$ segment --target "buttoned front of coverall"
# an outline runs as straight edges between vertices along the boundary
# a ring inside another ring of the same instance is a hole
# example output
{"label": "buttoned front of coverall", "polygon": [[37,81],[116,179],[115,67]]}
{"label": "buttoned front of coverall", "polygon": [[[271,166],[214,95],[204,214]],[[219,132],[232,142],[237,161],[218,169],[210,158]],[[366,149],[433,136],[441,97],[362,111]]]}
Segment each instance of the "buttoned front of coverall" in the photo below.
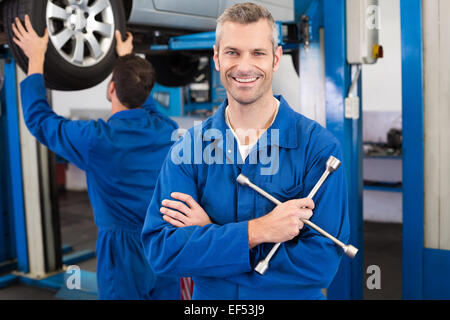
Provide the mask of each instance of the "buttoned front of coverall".
{"label": "buttoned front of coverall", "polygon": [[140,236],[147,208],[152,195],[163,162],[172,144],[171,135],[177,128],[177,124],[156,110],[150,96],[142,108],[133,109],[117,112],[107,120],[73,121],[57,115],[52,111],[46,98],[43,74],[32,74],[21,83],[21,96],[25,123],[32,134],[43,144],[56,153],[86,172],[88,192],[98,231],[96,249],[98,294],[100,299],[180,299],[179,279],[174,276],[156,276],[146,260],[142,247]]}
{"label": "buttoned front of coverall", "polygon": [[[317,123],[293,111],[281,96],[276,96],[280,101],[280,108],[272,125],[267,131],[267,139],[259,139],[244,162],[240,157],[235,139],[226,124],[224,116],[227,100],[222,104],[213,116],[198,126],[190,129],[173,147],[162,168],[143,228],[142,239],[147,260],[158,274],[178,276],[192,276],[194,283],[193,299],[324,299],[321,289],[329,286],[337,271],[342,257],[342,251],[330,240],[325,238],[309,227],[305,226],[298,237],[282,244],[270,262],[269,268],[263,276],[253,270],[256,264],[269,253],[274,243],[263,243],[249,250],[248,235],[248,221],[265,215],[274,209],[274,204],[251,189],[236,182],[237,176],[242,173],[248,177],[252,182],[283,202],[293,199],[306,197],[324,171],[326,162],[330,154],[343,161],[339,144],[333,135]],[[342,164],[339,169],[330,175],[314,197],[315,207],[311,221],[345,243],[349,237],[348,202],[344,168]],[[191,195],[207,212],[213,223],[202,227],[198,226],[175,227],[163,220],[160,210],[162,200],[170,198],[170,192],[182,192]],[[263,154],[260,161],[251,161]],[[272,139],[275,134],[280,139]]]}

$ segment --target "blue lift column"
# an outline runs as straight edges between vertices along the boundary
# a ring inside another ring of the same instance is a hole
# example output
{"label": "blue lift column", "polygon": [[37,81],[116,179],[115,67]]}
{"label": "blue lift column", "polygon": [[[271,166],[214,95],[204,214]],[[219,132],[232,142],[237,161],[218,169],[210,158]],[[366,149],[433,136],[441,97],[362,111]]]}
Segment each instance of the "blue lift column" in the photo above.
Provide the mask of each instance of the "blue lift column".
{"label": "blue lift column", "polygon": [[[295,21],[300,21],[303,14],[308,15],[310,23],[310,46],[320,46],[319,30],[323,27],[323,34],[325,70],[325,98],[326,126],[336,137],[342,145],[348,187],[350,223],[350,243],[360,250],[354,259],[350,259],[344,255],[338,272],[327,292],[327,299],[363,299],[363,230],[362,207],[362,122],[361,117],[357,119],[345,119],[345,100],[351,85],[351,65],[347,64],[346,47],[346,0],[340,0],[327,1],[321,0],[309,1],[295,0]],[[300,65],[304,62],[308,61],[300,61]]]}
{"label": "blue lift column", "polygon": [[[12,212],[13,212],[10,199],[11,193],[8,188],[10,177],[10,171],[8,147],[8,115],[5,102],[4,87],[2,84],[0,108],[0,189],[0,274],[2,274],[16,269],[17,263],[13,228],[14,226]],[[0,288],[2,285],[0,282]]]}
{"label": "blue lift column", "polygon": [[325,82],[326,115],[327,128],[338,138],[343,148],[344,161],[347,177],[349,200],[350,230],[350,242],[360,250],[353,261],[344,256],[337,275],[328,291],[328,299],[363,299],[363,285],[364,281],[363,272],[364,261],[363,256],[363,225],[362,202],[363,183],[362,172],[362,116],[357,119],[345,119],[345,100],[351,85],[351,66],[347,63],[346,48],[346,0],[335,0],[333,1],[323,1],[324,9]]}
{"label": "blue lift column", "polygon": [[[423,142],[424,136],[423,58],[422,23],[422,0],[400,0],[402,55],[402,115],[403,135],[402,150],[403,172],[403,213],[402,248],[402,299],[424,299],[424,146]],[[444,260],[439,260],[436,265],[445,267]],[[443,279],[436,281],[442,283]]]}
{"label": "blue lift column", "polygon": [[4,53],[3,76],[4,81],[1,91],[1,105],[2,114],[1,119],[2,131],[1,129],[3,157],[2,169],[6,174],[2,177],[5,189],[1,191],[5,216],[10,222],[9,236],[10,246],[14,251],[9,254],[9,258],[14,258],[16,269],[23,273],[27,273],[29,269],[28,260],[28,250],[26,232],[25,216],[23,195],[22,172],[20,146],[19,117],[17,108],[7,108],[8,105],[17,105],[16,66],[14,60],[10,57],[8,53]]}

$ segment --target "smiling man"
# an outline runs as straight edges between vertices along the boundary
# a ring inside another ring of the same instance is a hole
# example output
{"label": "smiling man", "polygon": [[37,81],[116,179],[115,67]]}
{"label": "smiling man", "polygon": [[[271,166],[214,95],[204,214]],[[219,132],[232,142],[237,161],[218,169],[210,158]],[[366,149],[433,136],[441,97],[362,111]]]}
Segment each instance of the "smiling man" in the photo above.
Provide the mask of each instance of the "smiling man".
{"label": "smiling man", "polygon": [[[271,14],[263,7],[249,2],[229,7],[218,20],[214,53],[215,66],[227,91],[227,98],[212,117],[187,132],[173,147],[161,171],[143,228],[142,240],[148,261],[157,273],[185,277],[192,276],[194,281],[194,299],[324,299],[320,289],[328,287],[337,272],[342,253],[333,243],[313,230],[304,228],[301,219],[310,219],[345,243],[348,239],[349,233],[346,184],[344,169],[338,170],[330,176],[316,195],[315,202],[305,198],[321,175],[330,154],[342,160],[340,148],[336,139],[317,123],[293,111],[282,97],[273,95],[272,87],[273,73],[277,71],[282,55],[282,48],[278,46],[277,28]],[[275,207],[272,203],[249,188],[238,184],[235,179],[241,173],[283,202]],[[253,270],[257,262],[266,256],[275,242],[284,242],[272,260],[269,269],[263,277]],[[269,154],[280,163],[269,170],[262,154]],[[219,153],[227,162],[207,161],[210,154],[214,157]],[[180,158],[181,149],[183,161],[173,161]],[[199,154],[204,158],[199,164]]]}

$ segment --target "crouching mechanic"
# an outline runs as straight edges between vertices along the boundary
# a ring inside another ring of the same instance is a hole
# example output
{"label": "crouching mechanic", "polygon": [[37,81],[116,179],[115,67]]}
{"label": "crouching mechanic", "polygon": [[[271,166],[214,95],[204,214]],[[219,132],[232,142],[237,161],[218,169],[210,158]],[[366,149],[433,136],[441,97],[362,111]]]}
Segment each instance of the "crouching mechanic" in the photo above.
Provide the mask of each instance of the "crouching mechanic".
{"label": "crouching mechanic", "polygon": [[[282,53],[272,15],[263,7],[250,3],[235,5],[227,9],[218,20],[214,50],[214,60],[223,85],[227,91],[227,97],[212,117],[191,129],[174,145],[162,168],[144,225],[142,239],[147,259],[157,273],[183,277],[192,276],[194,284],[193,299],[324,299],[321,289],[329,286],[338,269],[342,255],[341,250],[314,230],[303,226],[301,219],[309,219],[343,242],[348,241],[349,233],[347,192],[343,166],[328,178],[317,193],[314,200],[304,198],[311,190],[322,174],[330,154],[342,160],[340,146],[332,134],[317,123],[293,111],[282,96],[274,96],[272,90],[273,73],[278,69]],[[282,204],[276,206],[250,188],[237,184],[236,179],[241,173],[280,200]],[[263,276],[254,271],[256,264],[263,259],[276,242],[284,242],[270,262],[270,267]]]}
{"label": "crouching mechanic", "polygon": [[127,41],[123,42],[120,33],[116,33],[117,51],[120,56],[114,68],[112,78],[107,88],[107,98],[112,104],[112,115],[108,121],[71,121],[55,114],[51,109],[47,100],[43,74],[44,70],[44,62],[48,41],[48,31],[40,38],[34,30],[27,15],[24,26],[18,18],[13,26],[15,37],[14,41],[24,52],[29,59],[28,76],[21,84],[21,94],[25,123],[32,134],[42,143],[55,152],[86,172],[88,191],[98,231],[97,246],[97,276],[99,299],[180,299],[179,279],[174,277],[156,276],[146,260],[140,239],[141,232],[149,200],[152,196],[156,181],[163,162],[172,144],[171,139],[172,132],[177,129],[177,124],[157,111],[154,106],[149,95],[155,80],[154,70],[146,60],[132,55],[132,37],[129,33]]}

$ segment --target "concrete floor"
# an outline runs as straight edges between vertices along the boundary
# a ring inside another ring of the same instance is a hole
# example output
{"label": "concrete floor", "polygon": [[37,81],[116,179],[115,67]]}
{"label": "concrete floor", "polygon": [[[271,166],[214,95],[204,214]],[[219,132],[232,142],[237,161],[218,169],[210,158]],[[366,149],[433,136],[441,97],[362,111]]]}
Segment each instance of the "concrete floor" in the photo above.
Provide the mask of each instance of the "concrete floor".
{"label": "concrete floor", "polygon": [[[366,281],[370,275],[365,273],[364,280],[364,298],[369,300],[380,299],[388,300],[395,299],[401,299],[401,232],[402,228],[401,224],[391,223],[364,222],[364,271],[371,265],[378,265],[381,270],[381,289],[369,290],[366,285]],[[86,192],[65,192],[60,195],[60,214],[62,243],[71,245],[75,251],[87,249],[95,250],[95,243],[97,236],[92,212]],[[26,300],[50,300],[57,299],[55,291],[33,287],[18,283],[7,287],[0,290],[0,300],[9,300],[13,299]],[[78,264],[82,270],[96,272],[96,258]]]}
{"label": "concrete floor", "polygon": [[[402,224],[394,223],[364,222],[364,267],[365,272],[364,283],[364,299],[369,300],[396,300],[401,299],[401,258]],[[380,283],[381,289],[368,289],[366,283],[372,273],[368,274],[366,269],[373,264],[380,267],[381,280]]]}
{"label": "concrete floor", "polygon": [[[70,245],[74,252],[87,249],[95,250],[95,244],[97,236],[97,229],[93,221],[93,213],[88,199],[87,192],[60,192],[59,196],[61,235],[62,243]],[[26,285],[18,283],[0,290],[0,300],[51,300],[58,299],[55,291]],[[81,270],[96,272],[96,259],[94,258],[78,264]]]}

